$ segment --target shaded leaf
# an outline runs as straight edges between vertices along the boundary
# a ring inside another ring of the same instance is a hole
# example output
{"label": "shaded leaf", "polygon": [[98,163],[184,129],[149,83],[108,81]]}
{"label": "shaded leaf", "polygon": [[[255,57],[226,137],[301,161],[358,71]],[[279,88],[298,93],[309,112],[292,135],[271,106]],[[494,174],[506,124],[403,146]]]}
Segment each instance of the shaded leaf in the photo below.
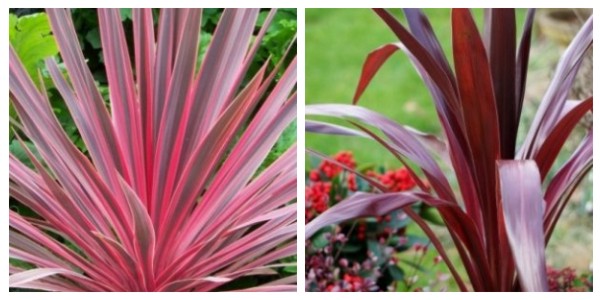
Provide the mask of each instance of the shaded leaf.
{"label": "shaded leaf", "polygon": [[404,280],[405,274],[404,270],[399,267],[400,266],[395,265],[391,265],[388,267],[388,271],[394,280],[399,281],[400,281]]}

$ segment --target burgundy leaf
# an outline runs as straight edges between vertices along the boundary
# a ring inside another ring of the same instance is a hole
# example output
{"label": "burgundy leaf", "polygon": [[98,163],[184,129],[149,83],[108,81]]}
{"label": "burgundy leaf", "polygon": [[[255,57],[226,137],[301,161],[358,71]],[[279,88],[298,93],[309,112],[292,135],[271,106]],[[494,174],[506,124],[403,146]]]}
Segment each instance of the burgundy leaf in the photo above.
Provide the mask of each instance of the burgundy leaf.
{"label": "burgundy leaf", "polygon": [[[454,56],[456,72],[461,103],[463,108],[466,127],[466,135],[469,145],[471,158],[471,164],[477,186],[477,190],[482,211],[485,234],[487,243],[500,245],[499,227],[497,216],[495,162],[500,156],[499,124],[490,69],[484,46],[471,15],[468,9],[453,9],[452,13],[453,27],[453,48],[455,53],[470,53],[470,55],[458,55]],[[498,247],[487,247],[488,259],[493,269],[500,257]],[[491,273],[495,273],[494,268]]]}
{"label": "burgundy leaf", "polygon": [[489,23],[491,32],[490,39],[489,58],[496,104],[500,133],[501,157],[504,159],[511,159],[514,157],[519,119],[518,111],[515,88],[516,48],[516,26],[515,13],[514,9],[506,9],[500,8],[491,10],[491,19]]}
{"label": "burgundy leaf", "polygon": [[561,149],[564,145],[574,128],[587,113],[593,109],[593,97],[588,98],[588,99],[578,102],[560,118],[545,140],[542,145],[536,153],[534,153],[534,158],[540,170],[541,177],[545,179],[556,159]]}
{"label": "burgundy leaf", "polygon": [[518,49],[515,72],[515,105],[518,110],[515,117],[518,121],[521,115],[525,93],[528,66],[530,53],[533,24],[535,9],[528,9],[521,39]]}
{"label": "burgundy leaf", "polygon": [[375,50],[368,55],[363,65],[362,73],[353,98],[353,104],[357,103],[368,85],[381,66],[386,62],[389,57],[400,48],[396,45],[392,44],[388,44],[381,47]]}
{"label": "burgundy leaf", "polygon": [[455,91],[456,89],[454,75],[447,59],[446,58],[442,48],[434,32],[428,19],[421,9],[415,8],[403,8],[404,12],[412,34],[428,51],[442,68],[446,75],[450,80],[451,84],[453,84]]}

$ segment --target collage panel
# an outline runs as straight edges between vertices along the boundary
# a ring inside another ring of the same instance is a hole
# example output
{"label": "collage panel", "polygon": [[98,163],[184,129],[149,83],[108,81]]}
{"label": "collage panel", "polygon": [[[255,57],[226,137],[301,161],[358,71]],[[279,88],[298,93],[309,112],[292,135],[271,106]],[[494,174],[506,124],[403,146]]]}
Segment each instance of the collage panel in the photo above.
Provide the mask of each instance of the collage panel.
{"label": "collage panel", "polygon": [[216,8],[55,9],[13,9],[9,10],[10,167],[9,172],[10,216],[9,248],[10,252],[9,287],[10,292],[45,291],[76,292],[186,292],[227,291],[296,292],[297,254],[297,167],[296,124],[297,108],[296,9]]}
{"label": "collage panel", "polygon": [[593,32],[592,9],[306,9],[305,14],[306,127],[305,183],[305,292],[425,291],[592,291],[592,189],[593,138],[592,121],[592,54]]}

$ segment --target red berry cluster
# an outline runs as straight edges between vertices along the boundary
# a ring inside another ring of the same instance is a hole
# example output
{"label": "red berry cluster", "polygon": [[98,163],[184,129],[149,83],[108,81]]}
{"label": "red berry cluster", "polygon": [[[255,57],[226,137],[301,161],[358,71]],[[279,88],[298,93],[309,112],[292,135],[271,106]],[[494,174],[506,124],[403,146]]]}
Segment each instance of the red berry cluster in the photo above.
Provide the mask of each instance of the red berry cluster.
{"label": "red berry cluster", "polygon": [[[331,182],[328,182],[343,171],[343,168],[329,161],[324,161],[319,165],[319,169],[311,170],[309,174],[309,178],[311,182],[305,189],[305,198],[306,202],[305,209],[305,222],[309,221],[326,210],[329,206],[331,186]],[[356,168],[356,163],[352,153],[348,151],[342,151],[333,157],[336,161],[352,169]],[[347,175],[347,188],[351,191],[357,191],[357,184],[355,175],[351,173]]]}
{"label": "red berry cluster", "polygon": [[[309,179],[313,182],[318,182],[323,180],[327,181],[332,179],[338,175],[343,171],[343,168],[329,161],[324,161],[320,164],[319,169],[311,170],[309,174]],[[356,163],[352,153],[348,151],[342,151],[335,155],[333,159],[351,169],[356,169]],[[351,191],[356,191],[357,187],[356,178],[354,174],[350,173],[347,178],[348,188]]]}
{"label": "red berry cluster", "polygon": [[[331,162],[327,161],[323,161],[319,167],[319,171],[323,174],[329,179],[333,178],[342,172],[343,168]],[[343,151],[336,154],[333,158],[338,162],[346,166],[351,169],[356,168],[356,163],[354,159],[353,154],[349,151]]]}
{"label": "red berry cluster", "polygon": [[[309,182],[306,188],[306,195],[305,222],[309,221],[326,210],[330,205],[330,200],[339,201],[343,199],[330,199],[329,195],[331,190],[331,180],[343,172],[343,168],[329,161],[323,161],[320,163],[319,168],[309,171]],[[415,182],[407,169],[403,167],[399,169],[385,172],[383,175],[373,171],[367,171],[367,176],[376,179],[392,191],[396,192],[410,190],[416,186]],[[339,163],[348,167],[348,168],[355,169],[357,165],[352,153],[349,151],[342,151],[333,156],[333,159]],[[345,186],[348,191],[355,192],[358,190],[357,178],[355,174],[347,172]]]}
{"label": "red berry cluster", "polygon": [[348,184],[348,189],[353,192],[356,192],[358,189],[356,178],[356,175],[351,173],[349,173],[347,178]]}
{"label": "red berry cluster", "polygon": [[363,289],[364,283],[364,278],[360,277],[361,276],[355,275],[345,274],[343,277],[343,282],[344,280],[347,284],[347,288],[343,291],[353,292],[362,291]]}
{"label": "red berry cluster", "polygon": [[378,177],[381,183],[393,192],[397,192],[409,190],[415,187],[416,184],[412,177],[407,169],[405,167],[395,170],[388,171]]}
{"label": "red berry cluster", "polygon": [[592,283],[584,276],[578,276],[573,268],[568,267],[561,270],[555,269],[551,267],[547,267],[549,291],[554,292],[584,292],[591,291],[592,287]]}
{"label": "red berry cluster", "polygon": [[331,182],[316,182],[305,188],[305,211],[306,213],[305,217],[305,221],[308,222],[318,214],[324,212],[329,206],[329,196],[331,189]]}
{"label": "red berry cluster", "polygon": [[[335,227],[333,234],[329,237],[327,246],[314,247],[311,240],[307,240],[306,273],[306,291],[350,292],[361,291],[395,290],[396,284],[391,278],[392,274],[380,266],[398,266],[397,247],[404,247],[408,242],[405,225],[398,227],[402,220],[397,218],[407,218],[403,212],[392,212],[392,213],[372,219],[361,219],[353,224],[341,224]],[[310,221],[333,205],[359,190],[356,174],[346,171],[338,165],[344,165],[351,169],[355,169],[357,165],[351,152],[343,151],[332,157],[338,164],[327,161],[322,161],[317,168],[309,172],[306,190],[306,213],[305,223]],[[416,185],[406,167],[393,171],[389,171],[382,174],[372,171],[367,171],[366,175],[381,183],[392,191],[403,191],[413,189]],[[362,249],[355,253],[349,254],[340,253],[340,249],[351,244]],[[361,185],[360,191],[374,192],[373,188]],[[378,246],[373,246],[372,241],[376,241]],[[323,243],[321,237],[318,243]]]}

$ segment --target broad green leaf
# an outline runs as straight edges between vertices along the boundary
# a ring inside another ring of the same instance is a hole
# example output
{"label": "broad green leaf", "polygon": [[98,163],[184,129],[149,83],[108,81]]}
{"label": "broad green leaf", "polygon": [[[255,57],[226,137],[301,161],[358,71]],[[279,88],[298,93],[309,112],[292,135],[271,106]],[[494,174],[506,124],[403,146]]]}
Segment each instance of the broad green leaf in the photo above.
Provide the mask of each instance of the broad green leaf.
{"label": "broad green leaf", "polygon": [[44,59],[58,54],[58,48],[55,40],[52,34],[46,13],[38,13],[18,18],[12,14],[9,18],[9,37],[10,43],[15,50],[33,81],[39,86],[39,78],[36,71],[42,66]]}
{"label": "broad green leaf", "polygon": [[16,27],[17,21],[18,23],[18,18],[17,16],[13,14],[9,14],[9,41],[10,39],[11,41],[17,32]]}

